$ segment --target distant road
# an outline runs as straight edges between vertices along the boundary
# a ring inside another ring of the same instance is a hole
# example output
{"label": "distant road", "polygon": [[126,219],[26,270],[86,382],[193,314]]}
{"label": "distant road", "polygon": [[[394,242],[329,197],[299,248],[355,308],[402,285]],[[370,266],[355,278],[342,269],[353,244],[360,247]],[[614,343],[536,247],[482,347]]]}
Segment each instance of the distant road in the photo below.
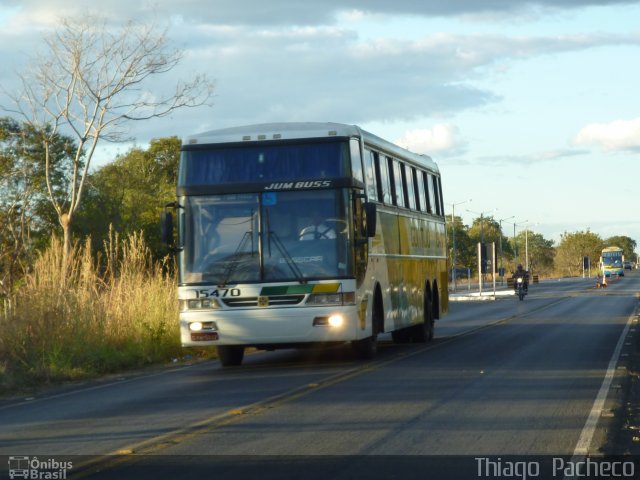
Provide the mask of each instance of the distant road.
{"label": "distant road", "polygon": [[[406,468],[405,478],[412,478],[410,466],[443,470],[445,479],[455,457],[468,466],[475,456],[506,457],[512,455],[565,455],[597,453],[605,440],[606,412],[612,405],[601,388],[617,346],[624,357],[626,328],[635,328],[640,275],[636,270],[605,289],[595,290],[591,279],[572,279],[532,285],[525,301],[509,298],[493,302],[452,303],[450,315],[436,324],[436,340],[425,345],[395,345],[384,338],[376,361],[362,363],[354,359],[348,347],[313,351],[291,350],[250,354],[241,367],[222,369],[216,361],[164,369],[59,390],[34,398],[0,403],[0,455],[51,457],[86,455],[91,457],[74,457],[76,472],[98,478],[129,471],[155,478],[170,478],[200,464],[222,478],[232,474],[269,478],[270,468],[304,472],[308,478],[349,478],[356,471],[382,475],[386,468]],[[617,388],[614,365],[611,390]]]}

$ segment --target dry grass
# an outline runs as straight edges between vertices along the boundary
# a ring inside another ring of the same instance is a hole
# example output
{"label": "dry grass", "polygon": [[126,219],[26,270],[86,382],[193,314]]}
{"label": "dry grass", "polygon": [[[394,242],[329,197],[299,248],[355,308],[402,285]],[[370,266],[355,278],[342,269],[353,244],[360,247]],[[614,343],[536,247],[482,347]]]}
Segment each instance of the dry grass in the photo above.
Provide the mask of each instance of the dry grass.
{"label": "dry grass", "polygon": [[167,274],[164,265],[154,262],[142,236],[135,234],[121,241],[113,234],[98,260],[92,256],[89,242],[74,248],[65,273],[61,240],[53,238],[50,247],[40,255],[17,294],[0,307],[0,392],[54,381],[86,377],[167,360],[181,355],[177,319],[176,282],[172,275]]}

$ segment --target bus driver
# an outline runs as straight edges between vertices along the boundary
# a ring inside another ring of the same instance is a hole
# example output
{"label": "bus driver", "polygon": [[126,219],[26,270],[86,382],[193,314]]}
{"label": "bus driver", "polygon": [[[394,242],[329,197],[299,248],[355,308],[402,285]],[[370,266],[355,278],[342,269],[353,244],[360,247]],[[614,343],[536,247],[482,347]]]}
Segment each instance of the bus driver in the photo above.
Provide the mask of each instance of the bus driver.
{"label": "bus driver", "polygon": [[299,235],[299,240],[303,240],[334,239],[336,238],[336,232],[331,224],[326,223],[323,219],[323,217],[316,212],[314,215],[312,224],[302,229]]}

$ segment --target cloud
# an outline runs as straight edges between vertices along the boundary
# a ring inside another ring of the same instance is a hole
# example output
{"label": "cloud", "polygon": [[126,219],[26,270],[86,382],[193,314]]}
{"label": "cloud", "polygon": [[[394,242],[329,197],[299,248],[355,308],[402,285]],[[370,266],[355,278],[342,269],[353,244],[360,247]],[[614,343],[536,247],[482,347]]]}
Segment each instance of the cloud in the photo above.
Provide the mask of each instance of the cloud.
{"label": "cloud", "polygon": [[188,30],[189,36],[178,40],[187,42],[193,64],[185,65],[185,70],[199,71],[204,65],[218,82],[215,116],[227,125],[246,123],[248,115],[252,122],[308,120],[312,119],[350,123],[365,123],[379,121],[411,121],[426,118],[449,118],[463,111],[501,102],[501,97],[488,89],[473,85],[484,70],[506,61],[587,49],[605,44],[634,43],[637,39],[614,36],[532,37],[513,38],[497,35],[461,35],[438,33],[411,40],[376,38],[364,40],[353,31],[334,27],[253,29],[248,27],[217,28],[205,26]]}
{"label": "cloud", "polygon": [[509,17],[512,22],[515,16],[526,17],[544,10],[579,10],[586,7],[637,4],[637,0],[461,0],[436,1],[410,0],[329,0],[306,2],[295,0],[246,0],[242,2],[235,0],[217,0],[213,3],[205,0],[182,0],[177,3],[173,0],[155,0],[144,2],[132,2],[128,0],[112,0],[95,4],[93,8],[85,2],[74,0],[3,0],[0,9],[19,8],[21,12],[16,18],[17,24],[32,25],[52,25],[58,15],[100,13],[111,19],[134,18],[141,19],[162,12],[170,12],[170,16],[183,19],[189,23],[197,22],[236,25],[326,25],[336,23],[339,16],[356,19],[369,15],[401,15],[425,17],[441,17],[462,16],[487,18],[492,17],[499,18]]}
{"label": "cloud", "polygon": [[458,128],[450,124],[436,124],[432,128],[416,129],[405,132],[403,136],[395,141],[396,144],[416,153],[432,155],[447,156],[459,154],[463,153],[466,143],[460,140]]}
{"label": "cloud", "polygon": [[608,123],[595,123],[587,125],[579,131],[574,140],[575,145],[595,145],[599,146],[606,151],[625,151],[640,152],[640,118],[629,120],[618,120]]}
{"label": "cloud", "polygon": [[[594,0],[537,1],[457,0],[446,2],[359,0],[328,0],[324,2],[299,2],[295,0],[247,1],[240,7],[236,0],[217,0],[215,9],[202,0],[185,0],[178,5],[162,0],[132,4],[123,0],[113,0],[100,5],[101,13],[114,23],[134,17],[143,23],[152,19],[172,25],[168,33],[174,44],[186,51],[184,61],[179,67],[145,86],[150,91],[161,93],[196,72],[208,74],[217,84],[213,109],[182,110],[167,118],[131,125],[133,135],[142,142],[165,135],[182,135],[228,126],[275,121],[330,121],[354,123],[423,121],[427,119],[443,122],[463,112],[501,102],[503,98],[486,86],[477,86],[487,71],[505,63],[552,54],[586,50],[604,45],[638,45],[640,39],[621,35],[577,35],[561,37],[548,36],[458,35],[452,33],[428,32],[413,40],[390,38],[382,28],[378,36],[364,38],[350,25],[333,23],[337,12],[345,12],[354,19],[373,13],[380,15],[412,14],[426,16],[480,11],[524,9],[533,4],[563,6],[567,8],[600,3]],[[12,18],[4,19],[9,24],[27,26],[31,22],[50,26],[58,15],[66,16],[87,10],[87,5],[76,0],[2,0],[7,5],[15,5]],[[0,71],[0,84],[11,92],[15,87],[14,70],[20,71],[27,55],[16,55],[16,44],[24,52],[36,51],[40,35],[7,29],[0,32],[0,50],[5,68]],[[463,153],[466,146],[453,130],[455,144],[439,153],[448,157]],[[160,21],[157,12],[170,12]]]}
{"label": "cloud", "polygon": [[505,155],[483,156],[476,158],[472,163],[478,165],[495,166],[518,165],[524,167],[531,167],[538,164],[548,162],[557,162],[588,154],[589,152],[585,150],[575,149],[558,149],[556,150],[548,150],[517,155]]}
{"label": "cloud", "polygon": [[306,121],[310,119],[348,123],[367,123],[377,121],[408,121],[428,117],[448,117],[465,110],[497,102],[501,98],[488,90],[476,87],[469,80],[473,68],[492,62],[494,58],[489,50],[478,53],[474,60],[458,61],[454,54],[459,43],[473,43],[472,39],[449,36],[408,41],[380,39],[365,42],[353,31],[330,27],[274,29],[253,29],[245,27],[221,28],[202,27],[190,30],[188,64],[183,65],[183,70],[196,71],[206,68],[217,84],[216,106],[209,121],[223,122],[225,126],[244,124],[250,118],[251,123],[274,121]]}

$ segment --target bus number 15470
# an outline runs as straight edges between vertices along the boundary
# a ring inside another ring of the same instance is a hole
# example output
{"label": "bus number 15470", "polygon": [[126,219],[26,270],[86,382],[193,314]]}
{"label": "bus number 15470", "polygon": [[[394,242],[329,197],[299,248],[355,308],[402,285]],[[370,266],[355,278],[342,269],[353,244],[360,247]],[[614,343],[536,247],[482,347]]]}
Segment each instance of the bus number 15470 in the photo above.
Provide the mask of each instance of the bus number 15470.
{"label": "bus number 15470", "polygon": [[241,290],[237,288],[223,288],[219,289],[214,289],[210,290],[206,289],[196,290],[196,298],[224,297],[228,297],[229,296],[233,297],[237,297],[241,296]]}

